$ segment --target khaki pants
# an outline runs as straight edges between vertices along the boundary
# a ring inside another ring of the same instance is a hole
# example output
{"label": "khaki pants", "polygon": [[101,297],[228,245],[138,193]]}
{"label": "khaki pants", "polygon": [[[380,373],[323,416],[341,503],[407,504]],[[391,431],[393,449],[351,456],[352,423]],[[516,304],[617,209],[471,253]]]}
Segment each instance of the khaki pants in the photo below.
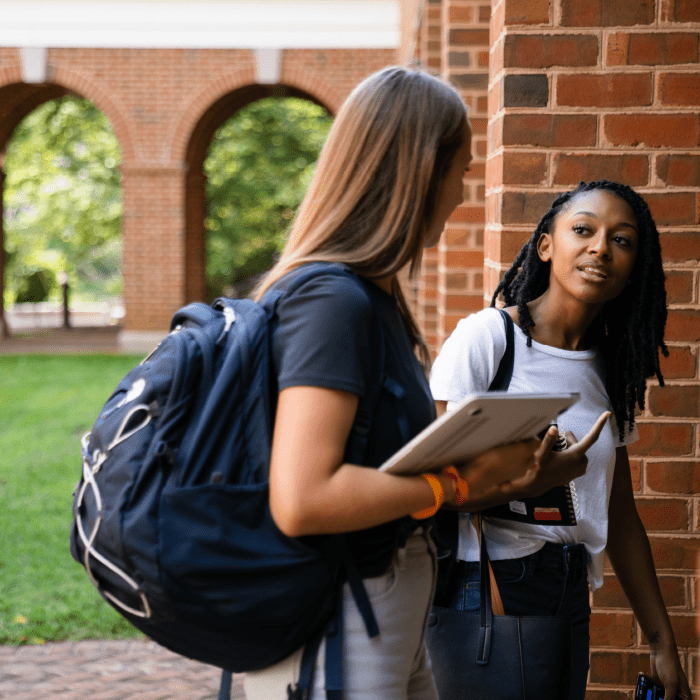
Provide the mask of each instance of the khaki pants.
{"label": "khaki pants", "polygon": [[[424,630],[434,591],[436,572],[435,550],[428,533],[420,530],[407,539],[406,546],[396,552],[388,572],[381,576],[364,580],[380,630],[379,637],[370,640],[348,585],[344,585],[344,633],[343,648],[344,700],[438,700],[430,664],[424,641]],[[298,679],[302,653],[302,648],[284,660],[264,670],[246,674],[244,685],[247,700],[286,700],[288,684],[294,686]],[[325,648],[322,642],[315,669],[312,700],[325,700],[324,669]]]}

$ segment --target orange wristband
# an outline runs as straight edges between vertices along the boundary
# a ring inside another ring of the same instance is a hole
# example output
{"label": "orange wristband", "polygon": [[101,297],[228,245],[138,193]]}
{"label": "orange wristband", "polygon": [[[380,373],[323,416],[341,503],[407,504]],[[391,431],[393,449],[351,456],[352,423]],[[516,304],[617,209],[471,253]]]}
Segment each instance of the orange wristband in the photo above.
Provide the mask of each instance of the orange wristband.
{"label": "orange wristband", "polygon": [[425,519],[430,517],[436,513],[442,504],[444,497],[444,493],[442,485],[439,479],[434,474],[424,474],[426,473],[420,475],[426,479],[432,490],[434,495],[435,501],[434,505],[428,508],[412,513],[411,517],[415,519]]}
{"label": "orange wristband", "polygon": [[456,503],[460,505],[468,500],[469,487],[467,483],[459,474],[454,466],[449,466],[442,471],[449,476],[451,480],[455,494]]}

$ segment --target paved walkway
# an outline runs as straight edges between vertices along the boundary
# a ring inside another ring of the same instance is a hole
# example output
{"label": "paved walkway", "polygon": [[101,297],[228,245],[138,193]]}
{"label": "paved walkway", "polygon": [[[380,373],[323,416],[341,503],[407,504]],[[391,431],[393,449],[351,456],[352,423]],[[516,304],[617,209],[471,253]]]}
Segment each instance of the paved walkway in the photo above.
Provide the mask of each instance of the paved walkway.
{"label": "paved walkway", "polygon": [[[0,646],[0,700],[217,700],[221,670],[183,658],[149,641],[138,640],[126,641],[93,641],[54,643],[38,646]],[[231,695],[232,700],[244,700],[241,675],[235,675]]]}
{"label": "paved walkway", "polygon": [[[180,657],[150,641],[134,640],[130,641],[94,641],[51,643],[39,646],[0,646],[0,700],[217,700],[221,670]],[[70,353],[117,352],[117,327],[100,328],[50,329],[18,334],[9,339],[0,339],[0,354]],[[243,700],[242,675],[234,676],[231,700]]]}
{"label": "paved walkway", "polygon": [[0,338],[0,354],[36,354],[115,353],[119,352],[117,337],[119,330],[119,326],[107,326],[105,327],[90,327],[70,329],[43,329],[31,331],[18,332],[9,338]]}

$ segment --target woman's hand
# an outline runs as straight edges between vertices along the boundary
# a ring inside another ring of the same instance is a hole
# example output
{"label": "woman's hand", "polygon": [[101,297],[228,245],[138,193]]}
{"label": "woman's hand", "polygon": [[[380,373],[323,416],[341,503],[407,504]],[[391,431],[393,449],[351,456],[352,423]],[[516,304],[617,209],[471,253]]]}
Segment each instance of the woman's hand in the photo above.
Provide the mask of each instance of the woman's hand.
{"label": "woman's hand", "polygon": [[567,433],[567,449],[556,452],[551,450],[558,436],[558,431],[554,426],[549,429],[535,455],[535,459],[539,465],[539,471],[527,489],[527,496],[538,496],[556,486],[563,485],[585,474],[588,462],[586,453],[597,440],[611,412],[605,411],[598,419],[587,435],[578,442],[571,432]]}
{"label": "woman's hand", "polygon": [[463,479],[467,482],[469,489],[469,498],[480,497],[493,492],[508,492],[514,488],[526,486],[534,479],[538,469],[535,456],[540,447],[539,441],[534,439],[500,446],[483,453],[469,461],[455,466]]}
{"label": "woman's hand", "polygon": [[468,462],[456,466],[469,486],[468,500],[456,504],[446,501],[446,507],[466,512],[475,512],[513,500],[540,495],[555,486],[564,484],[585,473],[587,465],[586,451],[595,443],[610,414],[606,411],[599,418],[586,436],[578,442],[570,432],[567,436],[568,448],[560,452],[553,452],[552,448],[559,437],[556,427],[549,428],[541,443],[533,440],[502,446],[489,451]]}
{"label": "woman's hand", "polygon": [[664,697],[669,699],[682,698],[686,700],[692,700],[692,695],[687,678],[681,666],[677,651],[673,648],[667,648],[662,650],[652,647],[650,659],[651,663],[651,675],[658,679],[665,688]]}

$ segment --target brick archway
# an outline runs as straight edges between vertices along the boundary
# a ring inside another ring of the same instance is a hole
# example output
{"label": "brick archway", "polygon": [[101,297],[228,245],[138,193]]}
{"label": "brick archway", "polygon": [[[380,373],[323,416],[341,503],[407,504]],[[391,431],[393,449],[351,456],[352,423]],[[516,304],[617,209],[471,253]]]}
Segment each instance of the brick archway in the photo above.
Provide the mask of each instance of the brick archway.
{"label": "brick archway", "polygon": [[27,111],[49,98],[47,90],[73,92],[93,102],[109,119],[121,149],[124,306],[126,314],[119,343],[124,351],[146,351],[167,332],[172,313],[188,299],[203,298],[202,223],[204,210],[202,160],[215,129],[241,105],[270,94],[296,95],[323,105],[333,115],[345,98],[364,77],[398,60],[395,44],[377,45],[375,37],[349,33],[327,47],[314,40],[309,48],[268,46],[266,61],[272,56],[272,73],[258,50],[238,47],[206,48],[196,45],[180,48],[92,46],[73,47],[68,43],[46,50],[43,66],[36,83],[25,82],[23,55],[17,45],[0,46],[0,89],[11,84],[21,85],[22,100],[0,102],[0,142],[11,134],[11,109],[25,98]]}
{"label": "brick archway", "polygon": [[130,130],[128,121],[119,106],[109,95],[107,89],[96,81],[89,78],[80,72],[72,70],[59,63],[52,65],[50,61],[49,66],[51,78],[53,82],[64,87],[68,90],[77,94],[93,103],[108,119],[120,147],[122,162],[127,162],[136,158],[134,143]]}
{"label": "brick archway", "polygon": [[[189,162],[190,155],[198,130],[206,129],[208,122],[218,114],[228,111],[228,117],[247,104],[263,97],[272,96],[298,96],[321,105],[333,115],[337,112],[343,99],[328,83],[317,76],[304,74],[300,77],[297,70],[292,67],[283,72],[280,83],[276,85],[262,85],[257,82],[254,66],[240,69],[218,78],[207,85],[192,99],[182,113],[182,117],[165,140],[170,148],[169,152],[163,154],[163,160],[174,165],[183,162]],[[207,143],[215,131],[226,120],[224,119],[211,130]]]}
{"label": "brick archway", "polygon": [[[4,169],[4,153],[8,142],[17,126],[36,109],[47,102],[71,94],[77,95],[92,102],[108,119],[123,154],[125,146],[127,154],[132,151],[130,137],[118,110],[100,88],[89,81],[81,80],[69,71],[56,71],[52,77],[58,79],[42,84],[29,84],[22,82],[17,70],[6,69],[0,73],[0,153],[3,154],[0,167]],[[3,210],[5,171],[0,169],[0,337],[7,337],[11,331],[6,321],[4,303],[5,275],[4,231]],[[119,134],[115,125],[119,126]]]}
{"label": "brick archway", "polygon": [[0,70],[0,149],[4,148],[15,127],[31,112],[43,103],[70,93],[73,93],[93,103],[108,119],[119,144],[122,157],[122,161],[133,160],[135,156],[132,136],[129,131],[128,123],[121,111],[102,86],[77,72],[69,69],[57,62],[49,65],[51,77],[50,82],[35,84],[23,83],[19,65]]}
{"label": "brick archway", "polygon": [[16,127],[20,124],[22,120],[38,107],[44,103],[68,94],[69,90],[59,85],[33,86],[18,82],[14,82],[0,87],[0,131],[0,152],[4,150]]}
{"label": "brick archway", "polygon": [[203,164],[215,132],[240,109],[256,101],[269,97],[298,97],[319,105],[332,114],[331,109],[312,94],[287,85],[270,85],[250,84],[238,88],[221,97],[202,115],[192,131],[185,155],[186,172],[185,193],[185,302],[202,300],[207,297],[205,264],[205,250],[206,234],[204,226],[207,205],[205,191],[206,177],[203,170]]}
{"label": "brick archway", "polygon": [[26,116],[43,103],[66,94],[66,90],[57,85],[41,86],[26,85],[11,70],[5,70],[0,73],[0,83],[4,77],[9,81],[0,87],[0,145],[0,151],[3,155],[0,171],[0,338],[9,336],[10,330],[6,321],[4,301],[5,277],[4,193],[5,174],[4,167],[4,154],[7,143],[16,127]]}
{"label": "brick archway", "polygon": [[326,108],[333,115],[337,114],[343,102],[344,97],[327,82],[320,74],[311,72],[300,67],[287,65],[282,73],[282,83],[292,89],[297,90],[305,94],[307,99],[317,102]]}

